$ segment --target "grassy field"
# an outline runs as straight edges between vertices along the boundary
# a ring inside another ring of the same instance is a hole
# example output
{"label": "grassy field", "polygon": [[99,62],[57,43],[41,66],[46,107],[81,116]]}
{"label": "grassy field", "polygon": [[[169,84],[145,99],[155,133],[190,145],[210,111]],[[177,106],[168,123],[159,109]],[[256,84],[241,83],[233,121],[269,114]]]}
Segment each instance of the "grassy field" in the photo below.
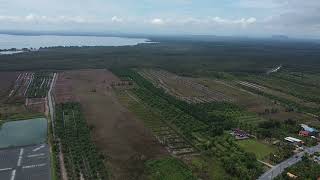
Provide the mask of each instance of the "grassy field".
{"label": "grassy field", "polygon": [[147,176],[149,180],[196,180],[196,179],[192,174],[191,170],[181,161],[177,159],[169,157],[168,158],[164,158],[156,160],[151,160],[146,162]]}
{"label": "grassy field", "polygon": [[197,157],[193,157],[191,161],[192,170],[193,169],[195,174],[198,175],[198,173],[208,172],[207,176],[209,180],[210,179],[221,179],[230,178],[230,177],[223,168],[221,162],[215,159],[209,158],[209,157],[204,160],[204,158]]}
{"label": "grassy field", "polygon": [[275,148],[271,146],[254,139],[251,139],[247,140],[237,141],[237,144],[246,151],[249,152],[254,153],[256,155],[257,159],[262,160],[266,157],[271,153],[275,151]]}

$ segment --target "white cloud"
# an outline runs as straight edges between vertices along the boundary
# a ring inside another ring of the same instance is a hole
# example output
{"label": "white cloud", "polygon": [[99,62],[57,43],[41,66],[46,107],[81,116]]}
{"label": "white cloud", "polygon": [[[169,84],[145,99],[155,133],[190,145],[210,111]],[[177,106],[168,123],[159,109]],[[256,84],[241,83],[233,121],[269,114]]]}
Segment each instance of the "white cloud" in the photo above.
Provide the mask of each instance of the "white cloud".
{"label": "white cloud", "polygon": [[113,16],[111,19],[112,22],[120,23],[123,22],[123,19],[116,16]]}
{"label": "white cloud", "polygon": [[165,23],[166,22],[162,19],[160,18],[156,18],[151,20],[151,24],[158,25],[164,25]]}
{"label": "white cloud", "polygon": [[170,18],[165,19],[161,18],[156,18],[149,21],[148,22],[154,25],[167,25],[167,27],[171,27],[172,28],[180,26],[184,27],[187,26],[194,26],[211,27],[209,26],[222,27],[232,26],[235,27],[246,27],[249,25],[257,23],[257,19],[254,17],[236,19],[232,19],[222,18],[217,16],[215,17],[195,18],[194,17],[180,18]]}
{"label": "white cloud", "polygon": [[245,21],[250,24],[255,23],[257,21],[256,18],[252,17],[249,18]]}
{"label": "white cloud", "polygon": [[0,14],[0,22],[23,23],[64,23],[90,23],[90,20],[77,16],[72,17],[64,16],[56,16],[52,17],[35,15],[36,14],[28,14],[30,15],[22,16],[1,16]]}
{"label": "white cloud", "polygon": [[[256,18],[252,17],[248,18],[233,19],[229,19],[216,16],[217,17],[193,18],[195,17],[179,18],[156,18],[148,20],[142,18],[132,19],[126,19],[128,26],[135,24],[139,26],[152,25],[161,26],[166,25],[167,28],[184,27],[188,25],[201,26],[205,27],[208,26],[222,27],[233,26],[238,27],[236,26],[246,27],[257,22]],[[54,24],[52,25],[59,24],[66,24],[70,25],[75,24],[94,24],[98,25],[112,23],[121,23],[125,21],[123,18],[116,16],[111,17],[109,21],[108,20],[100,19],[95,17],[91,18],[86,18],[79,16],[45,16],[33,14],[30,14],[25,16],[0,16],[0,23],[32,24]]]}
{"label": "white cloud", "polygon": [[234,20],[226,19],[218,17],[215,17],[211,19],[211,21],[219,24],[232,25],[240,25],[245,26],[255,23],[257,21],[256,18],[252,17],[245,19],[247,18],[243,18]]}

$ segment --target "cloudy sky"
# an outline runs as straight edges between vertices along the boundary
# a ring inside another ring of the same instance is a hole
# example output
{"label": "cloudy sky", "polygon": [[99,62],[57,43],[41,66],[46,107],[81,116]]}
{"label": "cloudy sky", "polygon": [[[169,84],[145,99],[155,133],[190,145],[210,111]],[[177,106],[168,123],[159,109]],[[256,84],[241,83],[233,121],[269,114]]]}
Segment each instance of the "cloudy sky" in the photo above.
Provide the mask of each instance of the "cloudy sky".
{"label": "cloudy sky", "polygon": [[137,33],[160,34],[200,34],[223,35],[243,35],[252,36],[285,35],[300,37],[320,37],[320,0],[0,0],[0,30],[31,30],[76,31]]}

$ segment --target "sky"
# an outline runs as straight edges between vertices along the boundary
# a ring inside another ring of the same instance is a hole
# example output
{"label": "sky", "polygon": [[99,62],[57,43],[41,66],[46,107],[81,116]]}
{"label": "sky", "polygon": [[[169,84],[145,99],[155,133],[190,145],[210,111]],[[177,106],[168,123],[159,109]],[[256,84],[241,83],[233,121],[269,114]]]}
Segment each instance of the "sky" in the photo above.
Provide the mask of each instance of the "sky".
{"label": "sky", "polygon": [[320,0],[0,0],[0,30],[64,31],[83,32],[109,32],[159,34],[175,34],[210,35],[237,36],[259,36],[286,35],[292,37],[320,38]]}

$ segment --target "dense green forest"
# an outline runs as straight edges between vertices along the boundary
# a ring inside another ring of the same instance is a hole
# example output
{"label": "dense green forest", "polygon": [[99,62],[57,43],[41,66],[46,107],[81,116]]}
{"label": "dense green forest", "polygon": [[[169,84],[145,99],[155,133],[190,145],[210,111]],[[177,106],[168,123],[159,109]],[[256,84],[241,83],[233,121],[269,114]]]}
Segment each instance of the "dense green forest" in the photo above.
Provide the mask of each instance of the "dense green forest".
{"label": "dense green forest", "polygon": [[319,72],[320,68],[319,57],[320,59],[320,44],[309,42],[305,42],[265,40],[241,39],[231,40],[198,41],[191,39],[179,39],[160,38],[152,40],[158,43],[148,43],[135,46],[109,47],[67,47],[43,48],[38,51],[12,55],[4,55],[0,56],[0,71],[25,70],[57,70],[87,68],[134,67],[146,67],[161,68],[176,73],[188,75],[205,75],[209,76],[214,75],[216,71],[261,73],[280,64],[286,69],[294,71],[298,71]]}

